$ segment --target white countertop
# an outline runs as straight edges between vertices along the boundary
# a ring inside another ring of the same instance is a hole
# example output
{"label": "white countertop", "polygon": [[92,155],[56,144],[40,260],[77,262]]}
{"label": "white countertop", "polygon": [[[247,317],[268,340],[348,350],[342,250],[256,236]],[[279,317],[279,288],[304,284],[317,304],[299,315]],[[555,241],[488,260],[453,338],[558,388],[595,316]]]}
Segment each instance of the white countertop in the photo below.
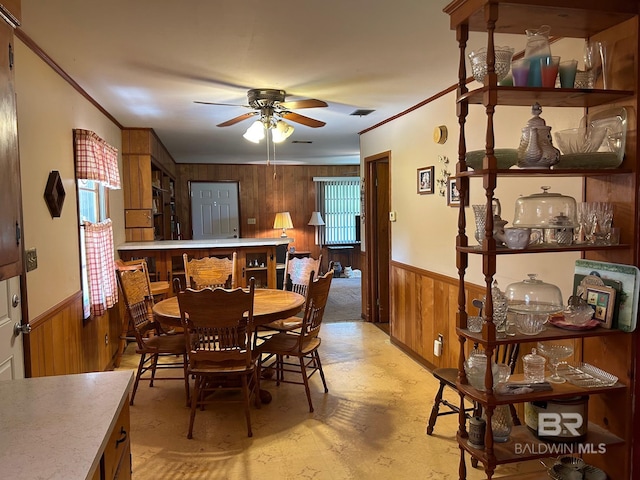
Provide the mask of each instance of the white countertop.
{"label": "white countertop", "polygon": [[133,378],[133,371],[103,372],[0,381],[0,478],[15,480],[33,480],[44,479],[77,480],[91,478],[99,466],[101,454],[108,440],[108,435],[117,419],[117,415],[126,400]]}
{"label": "white countertop", "polygon": [[180,249],[219,248],[253,247],[268,246],[274,246],[291,243],[294,239],[286,237],[278,238],[242,238],[230,239],[208,240],[172,240],[152,241],[130,242],[122,244],[117,247],[117,251],[134,250],[161,250]]}

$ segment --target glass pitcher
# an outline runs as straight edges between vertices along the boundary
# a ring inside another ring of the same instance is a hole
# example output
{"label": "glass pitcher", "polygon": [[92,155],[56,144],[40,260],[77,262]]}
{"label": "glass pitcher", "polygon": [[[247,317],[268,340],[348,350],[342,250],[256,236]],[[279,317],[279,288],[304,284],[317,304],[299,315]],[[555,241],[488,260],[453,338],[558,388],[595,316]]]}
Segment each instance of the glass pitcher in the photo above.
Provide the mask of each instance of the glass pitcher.
{"label": "glass pitcher", "polygon": [[534,87],[541,87],[542,85],[540,62],[541,58],[551,57],[551,53],[549,41],[550,26],[544,25],[537,29],[529,29],[525,30],[527,36],[527,40],[524,58],[529,60],[530,65],[527,85]]}

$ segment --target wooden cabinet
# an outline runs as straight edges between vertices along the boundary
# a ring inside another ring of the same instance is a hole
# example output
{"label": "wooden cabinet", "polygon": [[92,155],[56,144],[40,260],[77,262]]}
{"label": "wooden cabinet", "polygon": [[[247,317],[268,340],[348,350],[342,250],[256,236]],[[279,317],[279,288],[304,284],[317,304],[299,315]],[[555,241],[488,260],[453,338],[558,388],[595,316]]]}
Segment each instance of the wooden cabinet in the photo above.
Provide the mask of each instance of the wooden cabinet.
{"label": "wooden cabinet", "polygon": [[[17,116],[14,83],[14,57],[13,26],[0,19],[0,117],[2,121],[2,127],[0,131],[0,179],[0,223],[0,280],[16,276],[22,273],[22,235],[20,171],[18,145]],[[19,9],[20,2],[11,2]]]}
{"label": "wooden cabinet", "polygon": [[166,149],[159,140],[154,131],[150,129],[124,129],[122,133],[123,179],[125,218],[125,233],[127,241],[144,241],[177,239],[177,223],[175,199],[175,163]]}
{"label": "wooden cabinet", "polygon": [[[470,177],[481,177],[489,213],[497,184],[524,174],[529,177],[547,175],[579,176],[584,178],[584,200],[612,202],[617,226],[621,227],[623,245],[605,247],[577,245],[553,249],[527,248],[521,254],[547,254],[560,251],[581,251],[584,258],[637,265],[640,251],[637,219],[640,212],[638,186],[638,151],[635,120],[629,123],[625,159],[620,168],[609,170],[499,170],[494,154],[495,136],[493,120],[497,105],[526,106],[538,102],[543,106],[588,108],[590,112],[605,108],[609,105],[627,106],[629,111],[638,112],[638,6],[636,2],[614,0],[606,3],[559,0],[554,2],[538,1],[457,0],[444,8],[456,32],[460,54],[457,96],[457,113],[461,129],[457,175],[461,198],[467,195]],[[459,279],[458,313],[456,330],[460,345],[458,364],[461,399],[465,396],[480,403],[488,416],[484,450],[469,447],[465,415],[461,413],[457,438],[461,451],[459,478],[466,478],[466,454],[481,461],[488,478],[492,478],[497,465],[549,456],[549,451],[539,447],[544,442],[536,437],[524,426],[514,427],[509,443],[494,444],[490,425],[494,410],[498,405],[589,395],[589,429],[584,445],[604,445],[607,455],[582,450],[588,463],[603,469],[613,479],[635,478],[632,462],[638,448],[632,445],[632,425],[638,425],[638,414],[632,399],[637,395],[637,334],[612,330],[568,331],[551,326],[536,337],[517,335],[503,339],[497,337],[492,315],[491,288],[500,254],[515,252],[497,246],[492,236],[493,218],[488,214],[485,235],[481,246],[470,246],[465,228],[469,225],[464,206],[460,206],[456,244]],[[592,90],[515,87],[499,87],[492,64],[495,33],[524,33],[525,28],[549,24],[554,35],[581,38],[604,39],[615,44],[611,90],[604,90],[598,85]],[[493,390],[493,379],[487,374],[485,381],[486,393],[469,386],[464,370],[465,350],[468,343],[476,343],[486,350],[489,363],[498,344],[551,340],[557,338],[574,338],[581,347],[582,359],[617,376],[620,380],[611,387],[588,389],[563,384],[552,391],[518,395],[500,395]],[[488,320],[481,334],[467,331],[467,300],[465,296],[465,277],[470,255],[481,255],[486,297],[485,314]],[[469,171],[465,162],[465,123],[470,105],[484,105],[486,114],[486,155],[481,170]],[[489,70],[486,85],[473,91],[468,91],[465,50],[470,31],[486,32]],[[516,451],[515,444],[534,447]],[[545,472],[533,478],[548,478]]]}
{"label": "wooden cabinet", "polygon": [[102,457],[100,471],[102,480],[131,480],[131,459],[130,420],[130,413],[128,397],[120,413],[110,436]]}

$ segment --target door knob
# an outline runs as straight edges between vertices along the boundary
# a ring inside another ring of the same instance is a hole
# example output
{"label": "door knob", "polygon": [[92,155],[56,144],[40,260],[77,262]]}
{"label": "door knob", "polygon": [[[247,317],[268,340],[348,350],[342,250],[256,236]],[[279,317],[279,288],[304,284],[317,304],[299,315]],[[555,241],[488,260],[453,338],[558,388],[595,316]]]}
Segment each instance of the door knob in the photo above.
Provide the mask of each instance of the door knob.
{"label": "door knob", "polygon": [[30,324],[24,324],[16,323],[14,326],[14,336],[18,337],[21,333],[25,334],[29,334],[31,332],[31,328]]}

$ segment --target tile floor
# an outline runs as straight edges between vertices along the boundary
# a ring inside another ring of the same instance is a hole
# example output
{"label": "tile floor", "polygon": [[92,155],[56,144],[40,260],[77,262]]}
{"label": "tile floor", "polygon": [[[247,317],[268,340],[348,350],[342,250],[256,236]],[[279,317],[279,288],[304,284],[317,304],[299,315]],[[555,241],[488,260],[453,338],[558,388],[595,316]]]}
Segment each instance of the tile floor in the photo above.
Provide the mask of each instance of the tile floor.
{"label": "tile floor", "polygon": [[[431,479],[444,480],[458,478],[459,450],[454,438],[457,425],[457,415],[439,417],[433,436],[426,436],[425,431],[437,384],[430,372],[392,345],[384,331],[364,321],[323,324],[320,352],[330,392],[324,395],[320,378],[312,377],[311,386],[315,412],[309,413],[303,386],[263,381],[262,386],[273,394],[273,401],[259,409],[252,409],[253,438],[247,438],[243,409],[240,404],[215,404],[196,414],[193,440],[186,439],[189,411],[185,404],[183,385],[180,381],[157,382],[153,388],[142,382],[131,409],[133,480],[188,479],[334,480],[339,479]],[[496,476],[528,471],[537,466],[530,463],[497,467]],[[130,343],[120,368],[135,368],[137,364],[134,345]],[[467,467],[469,480],[485,478],[483,471]],[[455,393],[450,400],[458,401]]]}

